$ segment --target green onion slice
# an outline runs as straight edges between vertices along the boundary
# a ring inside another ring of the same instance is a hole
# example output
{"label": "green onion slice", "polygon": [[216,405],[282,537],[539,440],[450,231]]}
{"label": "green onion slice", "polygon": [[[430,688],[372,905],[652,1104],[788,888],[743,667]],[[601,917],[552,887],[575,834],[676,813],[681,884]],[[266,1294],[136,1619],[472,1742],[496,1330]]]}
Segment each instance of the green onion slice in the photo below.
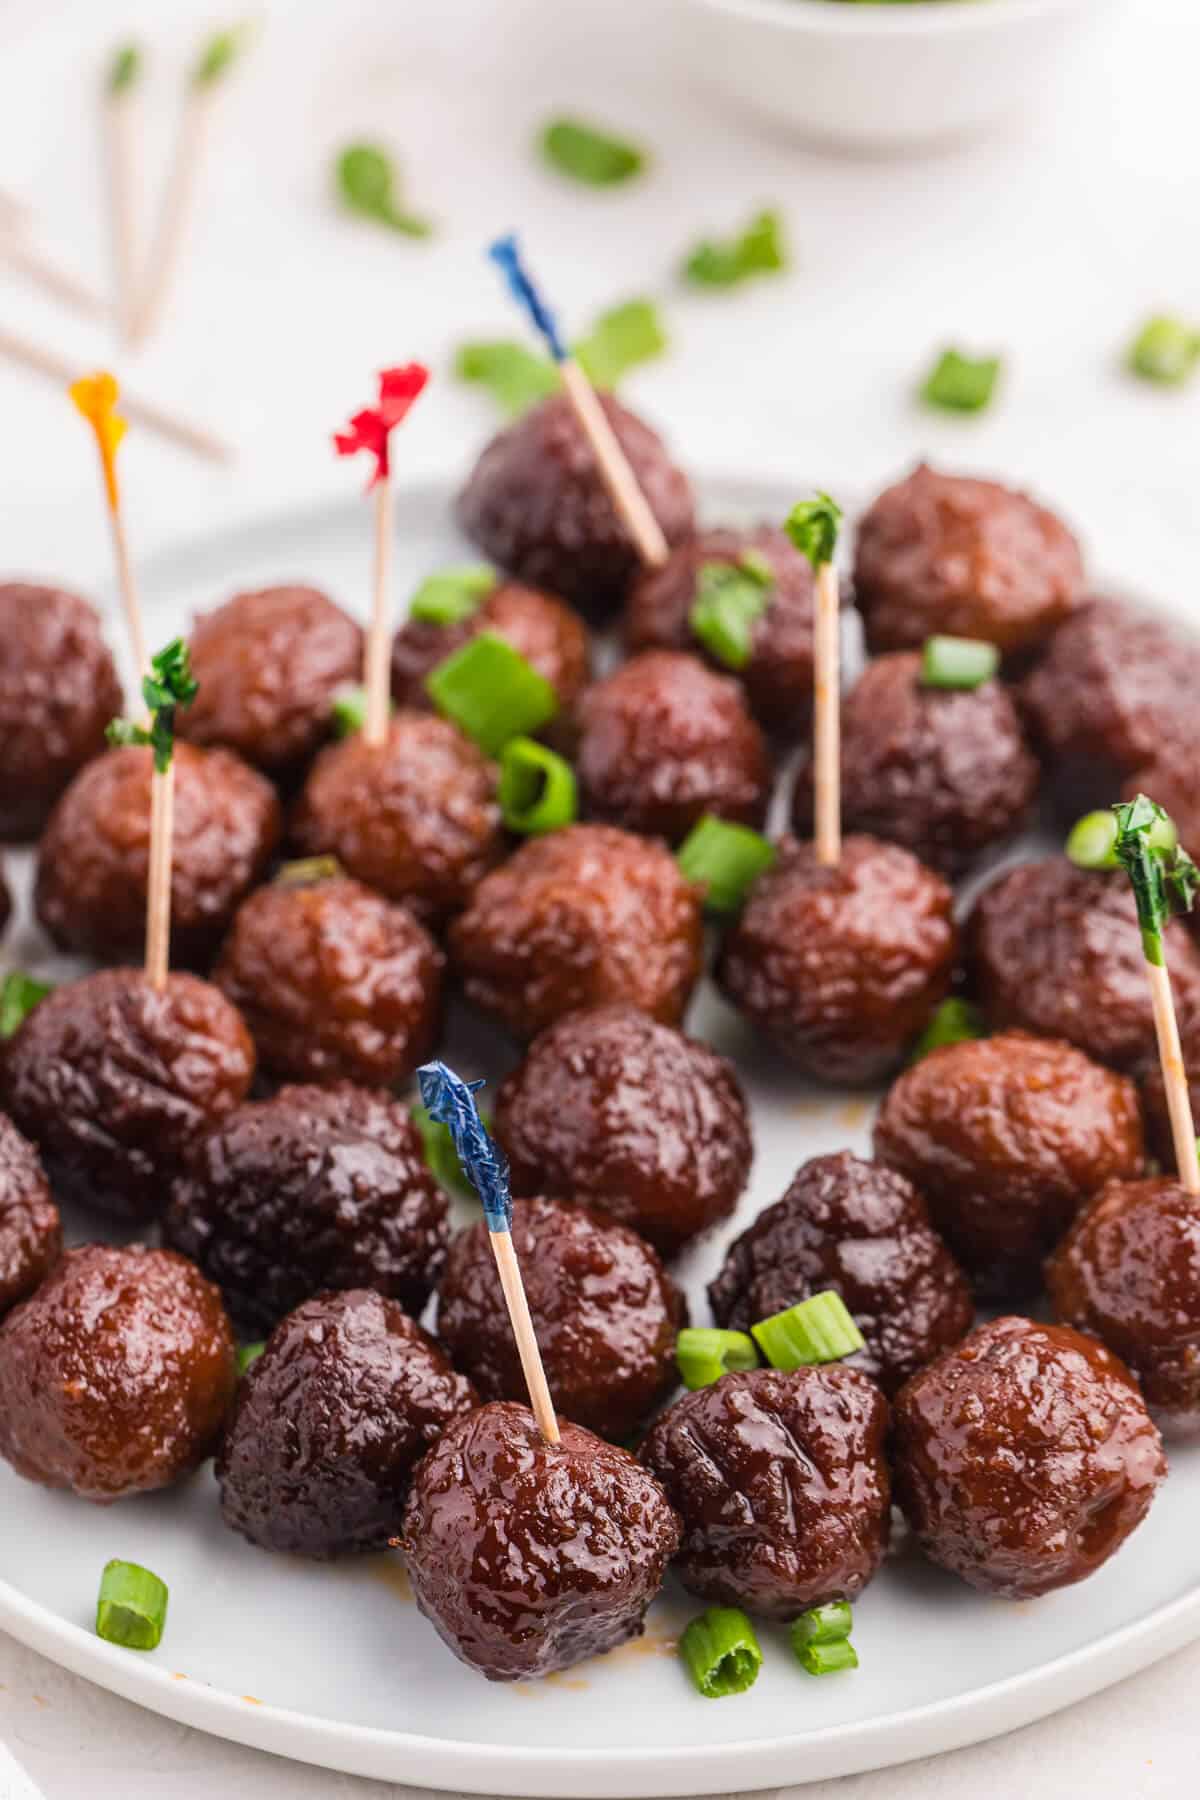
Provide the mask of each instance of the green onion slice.
{"label": "green onion slice", "polygon": [[681,270],[683,281],[702,287],[730,288],[756,276],[785,270],[788,266],[789,254],[781,215],[775,209],[765,209],[753,216],[741,232],[726,240],[701,240],[685,257]]}
{"label": "green onion slice", "polygon": [[1174,316],[1160,315],[1146,320],[1127,351],[1127,365],[1133,373],[1148,381],[1167,386],[1178,386],[1189,380],[1200,361],[1200,331]]}
{"label": "green onion slice", "polygon": [[676,1341],[676,1359],[682,1381],[689,1390],[695,1390],[713,1383],[726,1373],[752,1370],[760,1365],[754,1340],[743,1332],[710,1328],[689,1328],[681,1331]]}
{"label": "green onion slice", "polygon": [[754,1684],[762,1664],[762,1651],[750,1620],[742,1610],[731,1608],[710,1608],[687,1625],[679,1641],[679,1654],[693,1683],[702,1696],[716,1698],[744,1692]]}
{"label": "green onion slice", "polygon": [[573,346],[573,353],[594,386],[604,389],[613,389],[628,370],[663,353],[668,348],[668,339],[657,308],[647,299],[635,298],[608,309],[597,317],[588,335]]}
{"label": "green onion slice", "polygon": [[497,585],[496,571],[488,564],[449,566],[436,571],[425,579],[413,595],[409,608],[409,618],[444,626],[460,623],[474,615],[482,603]]}
{"label": "green onion slice", "polygon": [[504,638],[485,630],[442,662],[426,677],[425,686],[439,712],[459,726],[488,755],[497,755],[513,737],[533,734],[559,711],[554,687],[519,654]]}
{"label": "green onion slice", "polygon": [[331,716],[335,737],[345,738],[362,729],[365,723],[366,711],[366,693],[364,687],[349,685],[338,688],[334,693],[331,702]]}
{"label": "green onion slice", "polygon": [[[1121,865],[1116,852],[1117,824],[1115,812],[1110,808],[1085,814],[1072,828],[1066,840],[1065,851],[1069,859],[1081,868],[1099,870],[1117,870]],[[1167,855],[1177,847],[1178,835],[1174,822],[1165,814],[1154,821],[1148,834],[1148,848]]]}
{"label": "green onion slice", "polygon": [[[473,1197],[476,1190],[462,1168],[449,1129],[444,1123],[434,1120],[425,1105],[417,1103],[410,1108],[411,1116],[421,1137],[425,1161],[435,1179],[446,1190]],[[485,1129],[490,1129],[491,1121],[489,1116],[481,1110],[480,1117]]]}
{"label": "green onion slice", "polygon": [[136,85],[142,74],[142,54],[138,43],[130,42],[119,47],[112,56],[107,75],[107,89],[110,95],[116,97],[128,92]]}
{"label": "green onion slice", "polygon": [[571,766],[560,756],[535,740],[523,736],[511,739],[502,752],[498,797],[504,823],[511,830],[527,836],[541,835],[572,823],[577,816],[577,782]]}
{"label": "green onion slice", "polygon": [[987,1035],[985,1022],[981,1010],[971,1002],[961,997],[951,997],[940,1004],[911,1051],[909,1063],[915,1063],[934,1050],[945,1046],[982,1038]]}
{"label": "green onion slice", "polygon": [[323,881],[342,877],[343,871],[341,864],[335,856],[324,854],[283,862],[273,877],[272,885],[290,888],[305,887],[315,885]]}
{"label": "green onion slice", "polygon": [[239,1346],[236,1355],[236,1367],[239,1378],[243,1376],[251,1366],[262,1354],[266,1347],[265,1342],[261,1341]]}
{"label": "green onion slice", "polygon": [[462,344],[455,356],[455,374],[459,380],[481,386],[489,392],[502,413],[511,418],[518,417],[557,390],[560,384],[558,372],[553,362],[516,340],[487,340]]}
{"label": "green onion slice", "polygon": [[28,1015],[53,989],[53,985],[40,981],[18,969],[8,973],[0,984],[0,1040],[5,1040],[13,1036]]}
{"label": "green onion slice", "polygon": [[103,1640],[129,1648],[146,1651],[156,1648],[162,1637],[168,1602],[168,1589],[158,1576],[137,1564],[114,1559],[107,1563],[102,1574],[96,1611],[96,1632]]}
{"label": "green onion slice", "polygon": [[796,1654],[801,1665],[810,1675],[819,1676],[857,1668],[859,1664],[857,1653],[847,1638],[827,1642],[813,1642],[797,1648]]}
{"label": "green onion slice", "polygon": [[688,616],[691,629],[710,654],[727,667],[737,670],[744,669],[751,659],[753,626],[768,608],[773,584],[769,570],[764,574],[761,559],[743,559],[737,563],[705,562],[699,569],[696,594]]}
{"label": "green onion slice", "polygon": [[790,1629],[792,1645],[798,1655],[804,1646],[814,1642],[826,1643],[847,1639],[852,1628],[853,1618],[851,1605],[843,1600],[823,1604],[809,1609],[792,1622]]}
{"label": "green onion slice", "polygon": [[431,221],[413,214],[398,203],[399,175],[392,158],[380,145],[372,143],[355,143],[347,146],[337,155],[334,168],[335,189],[342,205],[348,211],[403,235],[414,237],[427,237],[432,231]]}
{"label": "green onion slice", "polygon": [[926,404],[944,410],[959,412],[976,412],[984,410],[990,404],[1003,364],[999,357],[973,359],[950,347],[942,353],[921,386],[920,396]]}
{"label": "green onion slice", "polygon": [[839,1294],[826,1290],[752,1326],[752,1334],[770,1366],[787,1373],[802,1366],[822,1364],[838,1360],[864,1348],[865,1341]]}
{"label": "green onion slice", "polygon": [[553,119],[542,130],[539,140],[541,152],[546,162],[561,173],[586,185],[602,187],[615,185],[628,181],[642,170],[646,162],[645,153],[635,145],[578,119],[564,118]]}
{"label": "green onion slice", "polygon": [[934,635],[925,640],[921,654],[920,681],[922,685],[939,689],[973,690],[994,677],[999,666],[999,651],[995,645],[985,641],[944,635]]}
{"label": "green onion slice", "polygon": [[705,814],[693,828],[676,854],[677,865],[688,880],[704,888],[706,906],[714,912],[731,913],[739,910],[751,885],[760,875],[773,866],[777,857],[776,846],[750,828]]}

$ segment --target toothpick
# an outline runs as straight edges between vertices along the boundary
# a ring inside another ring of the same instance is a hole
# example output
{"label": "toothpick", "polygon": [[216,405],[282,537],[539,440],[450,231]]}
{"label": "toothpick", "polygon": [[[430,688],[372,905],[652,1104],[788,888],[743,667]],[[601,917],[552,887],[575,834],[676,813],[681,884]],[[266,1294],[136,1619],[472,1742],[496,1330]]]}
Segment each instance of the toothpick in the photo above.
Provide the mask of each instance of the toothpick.
{"label": "toothpick", "polygon": [[171,875],[173,844],[175,767],[173,758],[165,772],[153,771],[151,781],[151,832],[149,857],[145,962],[146,977],[157,991],[165,988],[169,970],[171,911]]}
{"label": "toothpick", "polygon": [[836,867],[841,855],[840,750],[840,597],[834,559],[842,511],[828,495],[820,492],[815,500],[796,504],[784,525],[793,544],[808,558],[815,575],[814,662],[814,743],[815,847],[818,864]]}
{"label": "toothpick", "polygon": [[109,303],[83,280],[33,243],[21,229],[11,229],[0,220],[0,261],[15,271],[26,275],[47,292],[74,310],[87,317],[102,317],[110,311]]}
{"label": "toothpick", "polygon": [[112,257],[117,299],[116,308],[118,323],[123,336],[128,339],[133,331],[136,304],[137,256],[136,189],[142,131],[140,87],[141,57],[136,45],[129,44],[118,50],[111,61],[106,81],[103,114],[108,181]]}
{"label": "toothpick", "polygon": [[74,382],[69,390],[76,407],[92,427],[96,439],[111,530],[118,586],[136,671],[140,679],[148,673],[145,633],[140,602],[122,518],[120,491],[116,470],[116,454],[127,428],[126,420],[116,413],[119,390],[114,376],[104,371]]}
{"label": "toothpick", "polygon": [[1150,988],[1157,1044],[1172,1133],[1172,1141],[1180,1182],[1191,1193],[1200,1195],[1200,1157],[1169,972],[1165,962],[1160,965],[1147,962],[1146,967]]}

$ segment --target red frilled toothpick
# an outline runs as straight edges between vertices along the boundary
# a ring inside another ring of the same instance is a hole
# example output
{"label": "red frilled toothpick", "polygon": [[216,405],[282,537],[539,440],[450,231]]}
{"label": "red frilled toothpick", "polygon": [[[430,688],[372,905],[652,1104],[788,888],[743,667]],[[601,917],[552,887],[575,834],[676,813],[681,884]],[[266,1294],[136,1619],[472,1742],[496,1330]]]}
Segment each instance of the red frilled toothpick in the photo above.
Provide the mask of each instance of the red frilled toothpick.
{"label": "red frilled toothpick", "polygon": [[417,362],[381,371],[378,404],[353,414],[345,431],[333,434],[337,454],[348,457],[364,450],[375,458],[375,467],[367,488],[376,492],[375,582],[372,614],[366,645],[364,680],[366,695],[364,738],[369,744],[380,745],[386,736],[389,713],[389,685],[391,554],[393,496],[390,462],[390,434],[405,416],[428,382],[429,370]]}

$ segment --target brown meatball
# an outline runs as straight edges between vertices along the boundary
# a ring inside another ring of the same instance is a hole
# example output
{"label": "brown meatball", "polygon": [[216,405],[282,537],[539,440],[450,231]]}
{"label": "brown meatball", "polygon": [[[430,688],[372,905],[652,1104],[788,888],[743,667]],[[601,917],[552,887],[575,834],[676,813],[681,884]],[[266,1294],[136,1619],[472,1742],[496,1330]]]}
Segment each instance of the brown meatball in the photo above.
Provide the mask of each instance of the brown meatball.
{"label": "brown meatball", "polygon": [[195,620],[190,637],[192,669],[200,687],[193,704],[179,715],[179,735],[197,744],[230,747],[253,766],[284,780],[296,775],[331,733],[331,698],[339,685],[359,680],[364,655],[361,627],[319,590],[301,585],[284,585],[239,594]]}
{"label": "brown meatball", "polygon": [[3,859],[0,859],[0,936],[2,936],[8,925],[12,912],[12,898],[6,875]]}
{"label": "brown meatball", "polygon": [[1143,1166],[1142,1126],[1135,1087],[1129,1080],[1097,1064],[1069,1044],[1010,1031],[989,1039],[951,1044],[930,1053],[901,1075],[886,1097],[875,1124],[874,1145],[878,1159],[908,1177],[926,1197],[935,1224],[973,1278],[978,1293],[992,1299],[1018,1298],[1040,1291],[1042,1261],[1089,1197],[1110,1178],[1136,1176]]}
{"label": "brown meatball", "polygon": [[495,1132],[509,1159],[514,1193],[525,1195],[546,1193],[599,1206],[650,1241],[665,1256],[675,1255],[689,1240],[731,1214],[749,1178],[753,1149],[748,1111],[733,1065],[708,1046],[623,1003],[572,1011],[537,1036],[522,1063],[501,1083],[495,1102]]}
{"label": "brown meatball", "polygon": [[701,970],[703,936],[699,891],[686,881],[665,847],[606,825],[575,825],[525,843],[506,864],[481,882],[468,909],[453,923],[448,937],[452,956],[470,1001],[498,1017],[516,1038],[526,1040],[570,1010],[613,1001],[628,1002],[667,1024],[678,1024]]}
{"label": "brown meatball", "polygon": [[747,710],[736,682],[710,671],[695,656],[673,651],[647,651],[590,688],[580,703],[577,767],[584,810],[594,818],[678,843],[705,813],[757,828],[764,823],[773,772],[762,732]]}
{"label": "brown meatball", "polygon": [[295,842],[307,854],[332,853],[350,874],[394,900],[403,901],[425,922],[435,923],[466,905],[479,881],[503,855],[504,841],[496,791],[496,770],[470,740],[447,720],[407,711],[393,717],[385,743],[373,747],[360,732],[326,748],[316,760],[291,822]]}
{"label": "brown meatball", "polygon": [[959,1341],[971,1326],[975,1310],[962,1272],[930,1224],[924,1198],[904,1177],[847,1152],[818,1156],[802,1166],[780,1201],[764,1210],[732,1244],[707,1296],[719,1326],[748,1332],[754,1324],[829,1288],[841,1295],[866,1340],[865,1349],[846,1361],[872,1377],[889,1395],[944,1348]]}
{"label": "brown meatball", "polygon": [[57,1261],[62,1249],[62,1225],[38,1153],[4,1114],[0,1113],[0,1317],[35,1290]]}
{"label": "brown meatball", "polygon": [[420,1136],[406,1109],[387,1094],[342,1084],[331,1087],[286,1086],[270,1099],[241,1105],[197,1144],[189,1164],[174,1183],[163,1226],[168,1242],[194,1260],[221,1288],[232,1316],[249,1333],[262,1334],[302,1301],[327,1288],[369,1287],[399,1301],[414,1317],[420,1313],[441,1271],[448,1237],[448,1202],[424,1162]]}
{"label": "brown meatball", "polygon": [[1167,1437],[1194,1437],[1200,1433],[1200,1201],[1173,1178],[1110,1182],[1083,1212],[1046,1266],[1046,1283],[1058,1318],[1096,1335],[1131,1367],[1152,1413]]}
{"label": "brown meatball", "polygon": [[433,706],[424,686],[426,677],[444,660],[484,630],[499,636],[512,646],[555,689],[562,717],[570,714],[590,675],[591,654],[587,630],[579,617],[554,596],[513,582],[502,582],[489,593],[475,613],[454,625],[443,625],[411,618],[397,631],[392,646],[391,679],[393,697],[400,707],[427,711]]}
{"label": "brown meatball", "polygon": [[831,1363],[784,1372],[768,1368],[723,1376],[714,1384],[684,1395],[652,1425],[640,1453],[683,1518],[683,1540],[674,1566],[685,1588],[705,1600],[784,1622],[817,1604],[856,1597],[879,1568],[887,1547],[890,1522],[890,1479],[884,1449],[889,1407],[880,1389],[859,1371]]}
{"label": "brown meatball", "polygon": [[118,1217],[141,1219],[156,1216],[166,1203],[169,1182],[197,1138],[244,1100],[254,1074],[254,1046],[239,1014],[215,987],[188,974],[172,973],[162,991],[154,989],[139,969],[113,969],[98,972],[56,988],[32,1010],[8,1045],[3,1068],[5,1103],[19,1129],[39,1146],[55,1192],[63,1198]]}
{"label": "brown meatball", "polygon": [[213,1449],[236,1380],[233,1335],[216,1291],[186,1259],[164,1250],[94,1244],[68,1251],[37,1292],[0,1324],[0,1454],[25,1478],[101,1503],[166,1487],[192,1471]]}
{"label": "brown meatball", "polygon": [[901,482],[885,490],[864,515],[858,527],[854,588],[871,650],[918,649],[928,636],[940,633],[987,640],[1008,656],[1036,649],[1079,603],[1083,578],[1080,550],[1074,536],[1055,515],[1028,497],[991,481],[941,474],[922,464]]}
{"label": "brown meatball", "polygon": [[[634,1435],[657,1404],[676,1388],[675,1339],[686,1317],[686,1303],[656,1254],[636,1233],[596,1210],[548,1198],[517,1200],[512,1229],[538,1345],[555,1405],[583,1427],[620,1442]],[[521,1399],[527,1390],[486,1225],[480,1221],[454,1239],[438,1291],[437,1330],[455,1365],[469,1374],[486,1400]]]}
{"label": "brown meatball", "polygon": [[[640,562],[601,479],[593,452],[565,395],[555,393],[498,434],[486,445],[457,501],[458,524],[487,557],[522,582],[554,592],[598,619],[619,609]],[[672,463],[659,435],[607,393],[599,400],[637,481],[669,544],[677,544],[692,532],[694,518],[693,496],[686,475]]]}
{"label": "brown meatball", "polygon": [[[841,807],[844,828],[900,844],[951,880],[963,874],[979,854],[1022,830],[1037,794],[1039,768],[1025,743],[1016,709],[1007,690],[994,679],[973,690],[939,690],[921,685],[919,652],[889,654],[869,664],[843,703],[841,757]],[[794,796],[793,821],[798,835],[811,836],[814,822],[813,768],[809,758],[800,771]]]}
{"label": "brown meatball", "polygon": [[338,876],[304,885],[277,883],[261,888],[239,907],[212,978],[242,1012],[257,1046],[261,1068],[277,1078],[323,1082],[346,1079],[383,1087],[401,1084],[432,1051],[440,1027],[443,955],[427,932],[406,910],[351,879]]}
{"label": "brown meatball", "polygon": [[1013,1599],[1031,1598],[1084,1579],[1108,1560],[1145,1516],[1167,1468],[1160,1438],[1129,1371],[1109,1350],[1072,1329],[1009,1316],[993,1320],[913,1377],[894,1402],[893,1463],[897,1501],[929,1558],[982,1591]]}
{"label": "brown meatball", "polygon": [[498,1401],[455,1419],[416,1468],[402,1528],[408,1568],[418,1606],[457,1657],[493,1681],[527,1680],[562,1670],[641,1634],[645,1612],[661,1586],[666,1566],[679,1541],[679,1521],[657,1481],[627,1452],[566,1421],[560,1421],[561,1444],[548,1445],[525,1406]]}
{"label": "brown meatball", "polygon": [[[1154,1052],[1155,1037],[1152,1010],[1133,893],[1126,874],[1080,870],[1063,855],[1011,869],[983,889],[968,920],[966,937],[972,983],[991,1023],[998,1028],[1011,1026],[1072,1042],[1099,1060],[1127,1070]],[[1182,921],[1168,923],[1164,937],[1178,998],[1200,995],[1200,955]]]}
{"label": "brown meatball", "polygon": [[95,607],[71,593],[28,583],[0,584],[0,839],[24,840],[37,836],[55,803],[82,766],[104,750],[107,724],[122,711],[123,694]]}
{"label": "brown meatball", "polygon": [[368,1289],[321,1294],[301,1304],[275,1327],[265,1349],[243,1377],[216,1462],[223,1521],[261,1549],[321,1558],[384,1548],[399,1531],[410,1480],[417,1463],[453,1419],[479,1405],[468,1378],[454,1371],[437,1343],[391,1299]]}
{"label": "brown meatball", "polygon": [[[39,920],[57,946],[109,962],[139,958],[144,947],[150,834],[152,752],[146,747],[113,748],[90,763],[75,779],[55,808],[38,846],[35,904]],[[171,884],[171,950],[175,961],[201,967],[210,959],[240,902],[262,879],[280,836],[280,805],[271,784],[229,752],[178,744],[175,753],[175,789]]]}
{"label": "brown meatball", "polygon": [[813,1080],[867,1085],[892,1071],[948,990],[958,949],[951,890],[942,879],[901,848],[862,835],[845,838],[837,867],[819,865],[813,844],[784,840],[775,866],[754,883],[741,915],[724,939],[716,970],[717,981],[731,1003],[766,1036],[773,1047]]}

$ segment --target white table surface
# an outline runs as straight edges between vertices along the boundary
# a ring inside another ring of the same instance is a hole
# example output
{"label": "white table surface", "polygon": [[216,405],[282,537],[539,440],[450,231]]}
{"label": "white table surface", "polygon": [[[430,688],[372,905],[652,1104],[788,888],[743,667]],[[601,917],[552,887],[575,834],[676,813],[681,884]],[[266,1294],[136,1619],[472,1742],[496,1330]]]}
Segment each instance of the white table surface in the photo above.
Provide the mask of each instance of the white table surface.
{"label": "white table surface", "polygon": [[[1200,316],[1200,177],[1195,90],[1200,14],[1187,0],[1127,0],[1088,67],[1043,115],[953,154],[900,163],[840,161],[750,132],[703,92],[666,0],[342,0],[268,4],[261,44],[226,98],[201,212],[167,329],[137,358],[120,357],[108,338],[0,272],[0,320],[90,364],[111,362],[132,385],[218,426],[239,443],[237,467],[220,472],[134,435],[122,459],[132,541],[141,552],[264,510],[355,489],[362,472],[332,461],[327,433],[366,398],[375,367],[420,355],[442,373],[463,337],[519,330],[480,251],[489,236],[516,225],[570,327],[632,293],[658,293],[672,325],[673,353],[629,384],[632,401],[665,426],[689,463],[869,489],[921,456],[1035,485],[1075,523],[1105,574],[1185,598],[1200,593],[1200,392],[1155,392],[1124,377],[1116,359],[1136,322],[1159,306]],[[156,54],[146,139],[156,173],[169,138],[180,69],[210,10],[181,0],[0,0],[0,184],[33,200],[49,241],[99,282],[107,276],[95,108],[96,70],[112,40],[142,26]],[[248,1800],[373,1800],[404,1791],[284,1764],[154,1718],[75,1679],[0,1636],[0,1735],[50,1800],[237,1795]],[[967,1800],[988,1792],[1165,1800],[1194,1789],[1200,1647],[1120,1688],[999,1742],[903,1769],[797,1791],[818,1800]],[[54,388],[0,365],[0,566],[109,593],[106,532],[87,435]],[[411,244],[340,219],[327,202],[330,150],[350,136],[384,136],[403,155],[412,202],[443,221],[432,244]],[[657,153],[652,177],[624,193],[596,195],[555,181],[529,154],[529,137],[548,112],[569,106],[628,129]],[[791,274],[727,297],[680,294],[671,270],[696,235],[729,229],[761,202],[785,209],[796,258]],[[949,338],[1010,356],[1002,402],[977,422],[934,418],[913,407],[910,390],[934,350]],[[396,463],[417,473],[456,473],[492,423],[486,401],[444,378],[406,424]]]}

